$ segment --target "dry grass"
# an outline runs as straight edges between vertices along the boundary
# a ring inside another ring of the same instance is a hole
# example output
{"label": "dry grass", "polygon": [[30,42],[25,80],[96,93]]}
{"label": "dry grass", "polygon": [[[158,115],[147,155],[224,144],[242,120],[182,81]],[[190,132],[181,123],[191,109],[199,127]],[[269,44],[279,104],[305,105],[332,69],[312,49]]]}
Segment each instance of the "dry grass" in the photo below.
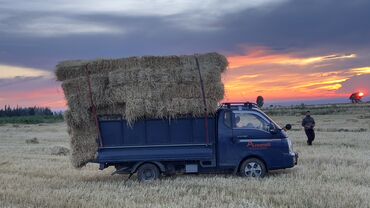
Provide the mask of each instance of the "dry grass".
{"label": "dry grass", "polygon": [[[361,112],[356,115],[331,115],[315,116],[318,127],[323,130],[317,132],[317,137],[312,147],[306,146],[304,133],[297,130],[301,117],[291,116],[280,116],[274,118],[282,125],[288,122],[295,124],[296,131],[290,131],[289,135],[293,139],[296,151],[300,153],[299,164],[295,168],[271,172],[263,180],[251,180],[229,175],[178,175],[174,177],[164,178],[152,184],[144,184],[138,183],[135,177],[125,182],[126,176],[110,176],[111,168],[99,172],[97,164],[90,164],[80,170],[74,169],[70,163],[68,156],[58,156],[50,155],[50,148],[57,146],[68,146],[68,137],[65,124],[59,123],[42,126],[32,125],[20,125],[17,129],[10,125],[0,126],[0,207],[336,207],[370,207],[370,119],[369,112]],[[31,137],[37,137],[40,143],[36,145],[27,144],[23,141]],[[362,129],[367,129],[361,132],[350,131],[334,132],[326,129]]]}

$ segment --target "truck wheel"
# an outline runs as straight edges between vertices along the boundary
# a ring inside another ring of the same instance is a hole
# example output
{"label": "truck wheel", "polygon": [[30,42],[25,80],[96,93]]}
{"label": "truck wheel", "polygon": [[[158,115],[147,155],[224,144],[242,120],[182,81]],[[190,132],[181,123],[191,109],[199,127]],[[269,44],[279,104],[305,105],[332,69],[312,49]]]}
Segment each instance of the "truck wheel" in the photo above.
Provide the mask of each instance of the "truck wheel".
{"label": "truck wheel", "polygon": [[260,160],[256,158],[251,158],[244,161],[241,166],[240,171],[241,176],[245,177],[249,177],[260,178],[264,177],[266,173],[266,167],[264,163]]}
{"label": "truck wheel", "polygon": [[137,174],[139,181],[144,182],[150,182],[155,180],[159,178],[160,174],[160,172],[157,166],[153,164],[149,163],[145,163],[138,168],[137,173]]}

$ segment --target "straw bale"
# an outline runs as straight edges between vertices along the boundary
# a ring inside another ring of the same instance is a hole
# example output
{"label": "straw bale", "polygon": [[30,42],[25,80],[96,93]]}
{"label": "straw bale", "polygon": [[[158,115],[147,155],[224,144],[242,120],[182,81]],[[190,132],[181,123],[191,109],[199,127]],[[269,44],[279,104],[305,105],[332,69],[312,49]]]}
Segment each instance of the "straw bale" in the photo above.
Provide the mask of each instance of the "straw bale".
{"label": "straw bale", "polygon": [[[205,114],[205,110],[204,103],[203,99],[195,99],[177,98],[173,98],[167,105],[167,109],[169,114],[174,116],[179,115],[190,115],[196,117],[200,117],[204,115]],[[206,100],[207,112],[211,114],[217,111],[218,107],[218,104],[219,100],[215,99],[208,99]]]}
{"label": "straw bale", "polygon": [[89,90],[88,78],[90,78],[91,92],[93,101],[96,106],[105,106],[109,104],[108,98],[105,93],[108,85],[108,76],[104,75],[96,74],[89,77],[86,76],[67,80],[62,83],[62,87],[69,106],[73,109],[80,108],[87,108],[91,107],[90,93]]}
{"label": "straw bale", "polygon": [[[109,73],[109,83],[110,87],[119,86],[130,84],[140,85],[141,84],[150,84],[151,86],[155,86],[159,83],[199,83],[200,80],[198,71],[193,69],[186,70],[181,68],[175,68],[167,70],[149,69],[151,68],[140,69],[132,68],[134,69],[122,70],[116,70]],[[220,73],[210,70],[203,70],[201,71],[203,82],[220,82],[221,78]]]}
{"label": "straw bale", "polygon": [[86,66],[88,66],[88,70],[91,74],[102,73],[108,73],[115,70],[125,70],[135,68],[143,69],[147,68],[154,69],[167,70],[179,68],[192,69],[197,69],[195,57],[197,57],[202,70],[211,70],[215,72],[221,72],[225,71],[228,63],[225,57],[216,53],[207,53],[205,54],[179,56],[155,56],[133,57],[118,59],[102,59],[90,61],[85,61],[77,60],[60,62],[57,66],[56,74],[57,80],[62,81],[86,75],[87,71]]}
{"label": "straw bale", "polygon": [[[109,89],[109,98],[112,103],[125,103],[129,100],[134,99],[149,99],[155,101],[161,100],[165,102],[170,100],[175,97],[188,98],[186,99],[197,98],[202,98],[202,91],[199,82],[191,84],[187,84],[179,83],[181,84],[171,83],[158,83],[157,86],[153,87],[149,85],[126,85],[115,87]],[[206,99],[210,98],[220,100],[222,100],[224,95],[224,87],[221,82],[215,83],[210,83],[206,82],[204,86],[205,93]]]}
{"label": "straw bale", "polygon": [[80,167],[84,166],[86,163],[94,161],[96,158],[96,153],[98,149],[98,141],[97,143],[98,135],[96,129],[95,129],[91,127],[86,127],[88,128],[76,128],[72,129],[70,136],[71,138],[70,142],[71,150],[71,157],[72,165],[77,168]]}
{"label": "straw bale", "polygon": [[[129,100],[126,104],[125,118],[130,124],[140,119],[144,118],[156,118],[160,119],[167,118],[175,118],[179,116],[183,116],[188,115],[199,117],[205,114],[203,99],[199,98],[194,98],[190,99],[184,98],[172,98],[171,100],[165,101],[155,101],[148,99],[133,99]],[[206,99],[207,108],[207,112],[211,114],[217,111],[219,99]]]}
{"label": "straw bale", "polygon": [[[198,58],[200,70],[204,84],[207,109],[208,114],[215,113],[218,107],[218,102],[224,98],[224,87],[221,81],[221,73],[226,70],[227,62],[225,57],[216,53],[203,54],[179,56],[153,56],[133,57],[118,59],[102,59],[91,61],[70,61],[62,62],[57,65],[56,75],[58,80],[63,81],[62,85],[69,108],[65,113],[65,118],[71,139],[71,154],[72,164],[76,167],[82,167],[88,162],[94,161],[98,147],[97,140],[98,136],[96,122],[92,110],[91,97],[96,108],[97,115],[119,114],[131,124],[139,119],[148,118],[156,118],[169,119],[188,115],[199,117],[204,116],[205,112],[200,83],[199,73],[196,62]],[[88,78],[90,78],[91,88],[91,96],[89,92]]]}
{"label": "straw bale", "polygon": [[[106,74],[110,72],[111,71],[116,70],[120,68],[120,66],[125,66],[125,64],[121,64],[121,63],[126,62],[134,62],[134,59],[138,59],[136,58],[127,58],[120,60],[121,59],[116,60],[106,59],[100,59],[92,61],[80,61],[82,60],[66,61],[61,62],[55,67],[57,68],[56,72],[56,76],[58,81],[63,81],[69,79],[78,78],[76,77],[86,76],[88,73],[92,75],[93,74]],[[130,63],[132,65],[136,65],[131,63]]]}
{"label": "straw bale", "polygon": [[[69,109],[64,112],[64,119],[66,122],[68,127],[75,128],[85,128],[89,126],[95,126],[95,119],[91,109],[78,109],[79,111],[77,112],[73,109]],[[106,115],[117,114],[121,115],[125,117],[126,108],[126,104],[115,104],[115,105],[107,107],[97,108],[96,111],[97,116]]]}

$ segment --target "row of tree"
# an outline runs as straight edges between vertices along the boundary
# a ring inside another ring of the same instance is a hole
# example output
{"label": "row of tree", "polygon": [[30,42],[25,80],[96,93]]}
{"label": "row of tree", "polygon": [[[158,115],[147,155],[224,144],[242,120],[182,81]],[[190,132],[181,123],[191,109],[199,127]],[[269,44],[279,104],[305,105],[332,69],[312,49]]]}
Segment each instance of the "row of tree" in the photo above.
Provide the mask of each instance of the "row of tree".
{"label": "row of tree", "polygon": [[31,116],[38,115],[47,116],[54,115],[53,111],[49,110],[51,109],[47,107],[36,107],[38,106],[30,107],[12,107],[8,105],[5,105],[3,109],[0,109],[0,117],[5,117],[24,116]]}

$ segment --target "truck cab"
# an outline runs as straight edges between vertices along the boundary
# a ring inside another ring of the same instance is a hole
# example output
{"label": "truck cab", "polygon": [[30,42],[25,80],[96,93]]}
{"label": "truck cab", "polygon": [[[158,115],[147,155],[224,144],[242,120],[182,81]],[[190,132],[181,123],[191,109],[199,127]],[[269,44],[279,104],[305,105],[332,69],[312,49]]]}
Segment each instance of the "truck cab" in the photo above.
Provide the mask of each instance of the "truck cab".
{"label": "truck cab", "polygon": [[[222,167],[238,167],[239,172],[245,170],[248,177],[250,174],[260,176],[269,170],[288,168],[293,167],[297,162],[298,153],[293,152],[292,142],[286,134],[286,130],[291,128],[289,124],[283,129],[264,113],[255,105],[251,104],[236,104],[228,103],[223,106],[218,113],[218,165]],[[248,171],[248,165],[242,162],[251,158],[257,162],[251,162],[259,169],[266,169],[266,171],[256,172]],[[264,164],[259,164],[260,161]]]}
{"label": "truck cab", "polygon": [[122,174],[127,173],[131,175],[136,172],[140,181],[150,181],[158,178],[161,174],[168,175],[179,173],[232,173],[247,177],[264,177],[269,170],[291,168],[297,164],[298,154],[293,151],[292,143],[285,131],[291,128],[289,124],[283,129],[264,113],[254,103],[224,103],[214,115],[197,118],[188,116],[172,119],[145,119],[130,125],[121,117],[115,117],[107,116],[99,118],[99,126],[102,145],[98,151],[97,161],[100,165],[100,170],[110,166],[116,166],[116,173]]}

